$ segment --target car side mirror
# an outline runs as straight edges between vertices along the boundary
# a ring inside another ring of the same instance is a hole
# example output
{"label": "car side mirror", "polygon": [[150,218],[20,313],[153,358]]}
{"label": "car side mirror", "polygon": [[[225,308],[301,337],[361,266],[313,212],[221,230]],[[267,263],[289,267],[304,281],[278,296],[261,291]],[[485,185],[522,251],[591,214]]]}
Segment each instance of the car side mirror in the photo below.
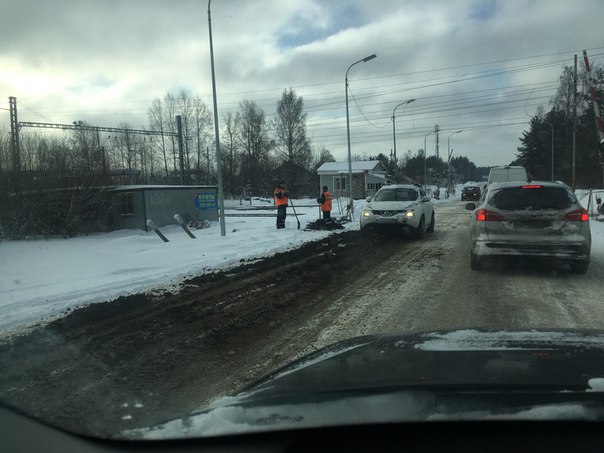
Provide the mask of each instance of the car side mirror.
{"label": "car side mirror", "polygon": [[422,202],[429,202],[431,201],[430,197],[424,196],[426,197],[422,197]]}
{"label": "car side mirror", "polygon": [[476,208],[476,204],[474,203],[468,203],[465,205],[465,209],[468,210],[475,210]]}
{"label": "car side mirror", "polygon": [[370,202],[372,199],[371,195],[370,197],[369,195],[366,199],[367,202]]}

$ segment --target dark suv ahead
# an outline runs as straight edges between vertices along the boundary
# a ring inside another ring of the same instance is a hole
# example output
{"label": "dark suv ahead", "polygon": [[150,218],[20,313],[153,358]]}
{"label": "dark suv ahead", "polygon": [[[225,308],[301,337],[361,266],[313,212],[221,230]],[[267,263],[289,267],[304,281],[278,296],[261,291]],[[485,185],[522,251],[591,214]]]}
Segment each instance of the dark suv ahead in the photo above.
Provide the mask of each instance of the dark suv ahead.
{"label": "dark suv ahead", "polygon": [[477,186],[467,186],[462,189],[461,196],[461,201],[475,200],[479,200],[481,195],[481,191],[479,187]]}
{"label": "dark suv ahead", "polygon": [[576,273],[586,273],[589,264],[591,243],[591,237],[588,213],[580,204],[569,186],[556,182],[504,182],[487,185],[487,191],[477,204],[468,202],[466,208],[474,211],[471,220],[471,269],[480,270],[485,257],[509,256],[525,256],[538,257],[568,262],[572,271]]}

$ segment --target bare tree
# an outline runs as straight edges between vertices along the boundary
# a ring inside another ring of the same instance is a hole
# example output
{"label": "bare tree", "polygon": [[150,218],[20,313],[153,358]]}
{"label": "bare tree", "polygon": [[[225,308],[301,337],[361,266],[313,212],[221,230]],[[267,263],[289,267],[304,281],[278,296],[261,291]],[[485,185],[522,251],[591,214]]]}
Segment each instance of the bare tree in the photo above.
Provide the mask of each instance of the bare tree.
{"label": "bare tree", "polygon": [[240,113],[238,112],[234,113],[230,112],[223,116],[222,126],[224,139],[221,139],[221,148],[223,179],[225,183],[225,191],[234,196],[236,189],[242,184],[238,184],[238,172],[240,165],[240,153],[239,136],[241,124]]}
{"label": "bare tree", "polygon": [[[200,182],[209,180],[206,152],[212,143],[212,125],[211,112],[201,98],[194,96],[187,90],[182,90],[175,94],[167,93],[162,100],[155,98],[148,113],[151,128],[172,133],[176,132],[176,116],[180,115],[182,119],[183,135],[183,166],[186,174]],[[180,170],[180,158],[176,138],[172,135],[168,141],[163,135],[157,144],[162,156],[164,171],[166,177],[172,173]],[[172,162],[168,164],[168,157],[171,144]]]}
{"label": "bare tree", "polygon": [[327,150],[323,145],[319,148],[314,148],[312,152],[312,169],[314,173],[323,163],[328,162],[335,162],[335,159],[329,150]]}
{"label": "bare tree", "polygon": [[193,101],[193,106],[195,126],[194,132],[196,141],[196,156],[197,178],[199,183],[209,183],[213,179],[213,163],[212,154],[208,151],[214,146],[212,114],[207,106],[200,98],[196,97]]}
{"label": "bare tree", "polygon": [[308,170],[312,159],[312,155],[306,135],[306,113],[304,113],[304,106],[302,97],[298,97],[295,93],[293,89],[283,91],[281,99],[277,102],[277,118],[274,123],[276,139],[276,150],[279,157],[289,163]]}
{"label": "bare tree", "polygon": [[[168,126],[170,122],[165,116],[165,114],[162,101],[158,98],[157,98],[152,101],[152,105],[148,112],[149,121],[151,129],[163,132]],[[159,150],[161,154],[164,173],[167,178],[169,176],[168,153],[166,139],[165,135],[161,135],[159,140],[155,141],[155,145]]]}
{"label": "bare tree", "polygon": [[242,171],[243,183],[252,185],[252,190],[256,193],[266,192],[266,180],[269,176],[268,172],[269,166],[269,152],[273,145],[268,134],[268,126],[264,111],[257,106],[253,101],[245,100],[240,105],[240,110],[241,126],[239,131],[241,139],[241,144],[243,152],[242,159]]}

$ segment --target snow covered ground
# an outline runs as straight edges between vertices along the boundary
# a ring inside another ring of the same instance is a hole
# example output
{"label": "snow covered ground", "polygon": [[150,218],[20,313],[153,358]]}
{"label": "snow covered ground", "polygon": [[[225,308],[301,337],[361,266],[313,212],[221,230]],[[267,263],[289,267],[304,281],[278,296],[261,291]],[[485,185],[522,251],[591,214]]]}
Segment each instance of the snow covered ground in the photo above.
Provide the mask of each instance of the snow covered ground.
{"label": "snow covered ground", "polygon": [[[178,225],[160,228],[169,241],[165,243],[152,231],[124,230],[69,239],[35,240],[0,243],[0,336],[42,320],[48,321],[72,309],[92,303],[110,300],[122,295],[178,287],[185,278],[238,265],[243,261],[266,257],[298,247],[304,243],[322,238],[332,233],[325,231],[303,231],[305,225],[318,219],[319,209],[315,199],[293,200],[301,223],[299,231],[292,209],[288,208],[285,230],[276,230],[276,217],[225,217],[226,237],[221,237],[219,222],[212,222],[210,228],[191,231],[198,237],[191,240]],[[241,206],[239,201],[226,202],[226,214],[243,213],[232,208],[249,207],[249,201]],[[272,201],[254,200],[256,206],[270,206]],[[346,229],[359,229],[358,222],[345,224]],[[365,202],[357,201],[356,215]],[[275,211],[254,211],[274,215]]]}
{"label": "snow covered ground", "polygon": [[[179,226],[169,226],[161,229],[171,242],[163,243],[154,232],[126,230],[69,239],[37,240],[0,243],[0,336],[13,334],[36,323],[49,321],[79,307],[133,293],[167,289],[178,287],[185,278],[216,270],[235,266],[244,261],[266,257],[299,247],[306,242],[316,240],[334,233],[323,231],[302,231],[307,223],[318,219],[318,208],[316,200],[293,200],[301,223],[301,230],[297,229],[296,220],[290,207],[284,231],[275,229],[275,217],[226,217],[226,237],[221,237],[218,222],[213,222],[209,229],[193,230],[198,239],[190,239]],[[604,222],[591,222],[593,240],[592,255],[604,256]],[[365,200],[357,200],[355,211],[357,221],[345,225],[347,230],[359,228],[358,217]],[[434,200],[435,205],[460,201],[461,186],[450,199]],[[242,213],[233,209],[239,206],[239,201],[227,203],[227,214]],[[268,206],[271,201],[255,200],[253,204]],[[582,192],[579,197],[586,201]],[[261,211],[268,214],[275,211]]]}

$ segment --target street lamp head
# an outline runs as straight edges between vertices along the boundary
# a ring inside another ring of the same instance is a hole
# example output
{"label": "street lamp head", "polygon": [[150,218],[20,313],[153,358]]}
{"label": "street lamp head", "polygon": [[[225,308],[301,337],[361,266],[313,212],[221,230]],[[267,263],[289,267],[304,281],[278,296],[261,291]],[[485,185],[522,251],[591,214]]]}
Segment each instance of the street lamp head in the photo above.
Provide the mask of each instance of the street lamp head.
{"label": "street lamp head", "polygon": [[371,55],[366,57],[362,59],[362,62],[366,62],[373,59],[377,57],[376,53]]}

